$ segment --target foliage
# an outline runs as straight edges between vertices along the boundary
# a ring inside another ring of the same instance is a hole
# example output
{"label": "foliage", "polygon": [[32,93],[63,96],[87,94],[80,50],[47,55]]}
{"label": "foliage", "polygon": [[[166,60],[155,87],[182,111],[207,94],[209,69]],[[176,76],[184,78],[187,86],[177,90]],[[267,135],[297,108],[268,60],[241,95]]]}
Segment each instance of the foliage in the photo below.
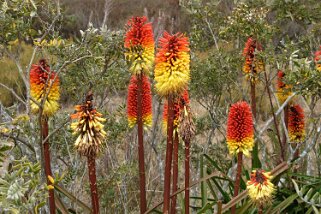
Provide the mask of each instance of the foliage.
{"label": "foliage", "polygon": [[37,212],[40,207],[44,206],[47,195],[45,187],[42,183],[40,175],[41,171],[40,163],[30,163],[25,157],[20,160],[17,160],[12,163],[11,169],[4,174],[0,179],[0,204],[1,208],[0,211],[5,212],[19,213],[24,212]]}
{"label": "foliage", "polygon": [[[190,86],[191,104],[197,126],[196,137],[191,143],[192,181],[202,179],[191,187],[191,209],[198,213],[214,213],[220,201],[226,204],[233,201],[235,159],[227,155],[226,138],[226,119],[229,106],[239,100],[249,101],[249,83],[242,75],[242,51],[248,36],[253,35],[262,43],[263,51],[258,55],[265,61],[265,71],[260,74],[257,86],[258,117],[255,123],[255,134],[259,147],[260,160],[265,170],[272,170],[279,162],[280,147],[272,117],[272,110],[276,113],[277,127],[282,136],[287,134],[278,103],[274,96],[276,74],[279,69],[285,72],[285,83],[292,85],[295,96],[290,103],[299,103],[307,116],[306,123],[306,140],[300,144],[288,146],[287,162],[290,168],[272,180],[277,187],[273,205],[264,207],[265,213],[316,213],[320,206],[321,147],[319,141],[321,120],[320,115],[321,77],[313,62],[313,54],[320,45],[321,7],[319,0],[284,0],[254,1],[250,0],[234,1],[180,0],[179,16],[186,17],[189,24],[180,28],[187,29],[186,36],[190,37],[191,51],[191,82]],[[49,139],[54,174],[64,174],[56,191],[65,206],[78,213],[87,208],[89,191],[84,162],[75,152],[68,118],[73,112],[72,106],[82,102],[90,88],[94,93],[97,109],[107,117],[105,129],[107,133],[106,150],[97,159],[98,184],[102,210],[117,213],[137,212],[139,203],[138,186],[137,146],[135,131],[127,126],[125,102],[126,87],[129,81],[128,69],[123,56],[123,29],[101,26],[102,7],[93,16],[92,22],[88,23],[87,17],[80,17],[81,10],[71,18],[68,6],[75,1],[66,2],[63,9],[53,1],[23,0],[2,0],[0,10],[0,51],[1,61],[0,84],[1,102],[6,108],[0,112],[9,116],[5,120],[1,118],[0,139],[4,146],[0,146],[0,166],[7,155],[15,160],[5,159],[9,165],[0,180],[0,212],[33,212],[37,209],[44,211],[47,193],[40,171],[41,151],[40,130],[37,117],[29,115],[29,66],[41,58],[47,58],[51,68],[58,74],[61,80],[61,109],[50,121]],[[146,133],[145,139],[146,177],[148,181],[148,198],[150,209],[162,196],[164,140],[160,130],[162,102],[159,97],[154,96],[153,104],[154,124]],[[121,25],[130,13],[136,13],[139,7],[147,2],[133,3],[132,11],[121,11],[114,9],[112,17],[120,18],[107,21],[115,26]],[[238,213],[255,213],[258,209],[245,197],[237,206]],[[246,159],[243,168],[241,184],[241,191],[245,190],[252,168]],[[148,10],[154,18],[153,27],[160,29],[156,9]],[[80,1],[79,7],[88,5],[85,11],[90,11],[94,6]],[[148,8],[162,5],[159,1],[149,2]],[[267,87],[272,95],[272,107],[269,103]],[[184,157],[180,155],[180,172],[182,172]],[[299,157],[294,159],[295,148],[299,150]],[[124,4],[128,1],[118,1],[117,5]],[[178,212],[184,209],[181,203]],[[95,6],[103,4],[102,0]]]}

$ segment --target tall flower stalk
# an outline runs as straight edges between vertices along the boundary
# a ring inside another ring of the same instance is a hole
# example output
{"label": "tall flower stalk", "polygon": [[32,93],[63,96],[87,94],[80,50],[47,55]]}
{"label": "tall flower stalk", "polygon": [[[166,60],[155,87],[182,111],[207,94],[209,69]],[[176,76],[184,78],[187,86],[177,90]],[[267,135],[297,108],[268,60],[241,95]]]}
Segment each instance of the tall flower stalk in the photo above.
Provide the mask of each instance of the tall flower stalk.
{"label": "tall flower stalk", "polygon": [[172,162],[173,148],[174,115],[174,106],[175,98],[185,90],[190,79],[190,73],[189,68],[190,64],[189,45],[188,38],[183,35],[184,34],[178,33],[172,35],[164,31],[163,37],[159,41],[159,48],[156,56],[155,77],[156,84],[155,85],[157,93],[163,97],[167,97],[168,106],[167,121],[167,143],[166,147],[164,191],[164,198],[163,213],[169,213],[170,207],[170,187]]}
{"label": "tall flower stalk", "polygon": [[[179,139],[180,135],[181,135],[179,131],[180,129],[180,121],[182,112],[188,111],[187,110],[188,105],[189,107],[189,99],[188,92],[189,91],[185,90],[182,95],[179,96],[175,98],[174,107],[174,118],[173,122],[174,124],[173,130],[174,128],[174,135],[173,156],[173,179],[172,192],[175,193],[178,189],[178,159]],[[168,110],[168,106],[166,102],[164,106],[163,119],[163,125],[166,130],[167,124]],[[175,214],[176,212],[176,205],[177,199],[176,195],[172,197],[171,209],[170,213]]]}
{"label": "tall flower stalk", "polygon": [[179,120],[179,132],[181,137],[184,142],[185,146],[185,214],[189,214],[189,203],[190,197],[189,193],[190,179],[190,144],[191,140],[195,133],[195,126],[192,118],[192,114],[190,108],[189,103],[184,104],[184,109],[180,111]]}
{"label": "tall flower stalk", "polygon": [[[49,129],[48,124],[48,118],[54,114],[58,110],[59,106],[58,101],[60,97],[59,88],[59,78],[55,72],[51,71],[49,66],[46,61],[47,60],[41,59],[38,64],[33,64],[30,73],[30,95],[32,99],[30,104],[32,112],[39,114],[39,121],[41,133],[40,143],[42,148],[43,163],[48,186],[53,184],[48,177],[52,177],[51,163],[50,158],[50,148],[48,136]],[[53,214],[56,212],[55,205],[54,190],[49,188],[49,201],[50,213]]]}
{"label": "tall flower stalk", "polygon": [[[243,67],[243,71],[250,82],[250,87],[251,107],[254,119],[256,119],[257,114],[256,101],[256,83],[258,80],[258,74],[264,70],[264,64],[262,60],[257,56],[257,52],[262,51],[262,47],[261,44],[257,42],[257,40],[252,37],[249,37],[245,45],[245,47],[243,51],[243,55],[245,58],[245,62]],[[259,163],[255,163],[255,160],[258,159],[258,145],[256,142],[253,149],[252,164],[252,166],[257,167]]]}
{"label": "tall flower stalk", "polygon": [[140,212],[143,213],[147,210],[146,195],[145,167],[144,158],[143,126],[144,125],[151,126],[152,120],[152,105],[150,89],[148,78],[151,69],[154,63],[154,41],[152,27],[151,23],[147,23],[147,17],[132,17],[127,24],[128,29],[125,38],[125,43],[124,45],[126,49],[125,56],[129,64],[129,69],[133,76],[129,88],[127,112],[128,112],[128,116],[129,126],[133,127],[137,122],[138,130],[138,151],[140,187]]}
{"label": "tall flower stalk", "polygon": [[75,106],[76,113],[70,117],[78,121],[71,123],[71,128],[73,131],[73,135],[78,136],[75,142],[74,146],[81,156],[87,156],[89,177],[91,193],[92,204],[93,214],[99,214],[99,200],[97,187],[96,174],[96,167],[95,160],[97,156],[100,152],[103,145],[103,141],[106,136],[106,132],[103,130],[104,126],[102,123],[106,121],[106,119],[102,118],[102,114],[95,109],[93,105],[93,95],[91,91],[87,95],[84,103],[80,105]]}
{"label": "tall flower stalk", "polygon": [[[240,101],[232,105],[229,112],[228,116],[227,125],[227,144],[230,154],[237,155],[237,172],[234,185],[234,198],[238,195],[242,170],[242,165],[243,153],[246,157],[250,155],[250,151],[252,151],[254,144],[254,132],[252,114],[250,106],[244,101]],[[235,214],[236,208],[235,204],[231,209],[231,213]]]}

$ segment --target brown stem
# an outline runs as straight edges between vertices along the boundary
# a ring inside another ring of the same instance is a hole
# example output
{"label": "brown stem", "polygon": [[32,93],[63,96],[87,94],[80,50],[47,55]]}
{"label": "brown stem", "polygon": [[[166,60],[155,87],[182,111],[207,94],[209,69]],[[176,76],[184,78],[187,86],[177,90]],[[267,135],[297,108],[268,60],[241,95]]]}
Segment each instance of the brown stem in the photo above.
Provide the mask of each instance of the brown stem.
{"label": "brown stem", "polygon": [[144,74],[140,74],[139,76],[138,74],[138,82],[137,103],[137,111],[138,137],[138,151],[139,171],[140,192],[140,210],[141,214],[145,213],[147,209],[146,198],[146,191],[145,172],[144,153],[143,126],[142,99],[143,89],[142,84],[142,75]]}
{"label": "brown stem", "polygon": [[[251,104],[251,108],[254,119],[256,121],[257,112],[256,109],[256,97],[255,84],[254,80],[250,80],[250,88]],[[254,144],[253,150],[253,154],[257,156],[258,154],[258,144],[256,141]],[[252,157],[252,167],[255,163],[254,162],[255,158]]]}
{"label": "brown stem", "polygon": [[96,176],[96,172],[95,157],[91,156],[88,156],[88,165],[89,177],[91,193],[92,202],[92,206],[93,214],[99,214],[99,203],[97,187]]}
{"label": "brown stem", "polygon": [[276,116],[273,109],[273,105],[272,101],[271,94],[269,87],[269,83],[266,72],[264,73],[266,82],[266,88],[268,93],[271,109],[271,110],[273,117],[274,124],[276,131],[277,135],[281,150],[280,161],[280,163],[284,161],[285,159],[284,153],[284,149],[283,144],[281,140],[280,133],[278,127]]}
{"label": "brown stem", "polygon": [[190,140],[188,139],[186,140],[185,141],[185,214],[189,214],[189,199],[190,201],[189,188],[190,170]]}
{"label": "brown stem", "polygon": [[217,214],[222,214],[222,201],[220,200],[218,201],[217,202],[217,208],[218,206],[217,210],[218,208]]}
{"label": "brown stem", "polygon": [[[240,181],[242,172],[242,163],[243,153],[241,152],[238,153],[237,164],[237,172],[235,182],[234,189],[234,193],[233,197],[236,197],[238,194],[240,185]],[[235,214],[236,212],[236,203],[231,209],[231,214]]]}
{"label": "brown stem", "polygon": [[[178,182],[178,156],[179,138],[178,133],[179,132],[175,131],[174,143],[173,148],[173,180],[172,193],[176,192],[178,188],[177,184]],[[171,212],[171,214],[175,214],[176,212],[176,195],[172,197]]]}
{"label": "brown stem", "polygon": [[[45,173],[47,181],[47,185],[52,185],[52,184],[48,178],[49,175],[52,176],[51,166],[50,157],[50,147],[48,139],[47,140],[43,142],[43,149],[44,159]],[[55,214],[55,203],[54,190],[52,189],[50,190],[49,191],[49,200],[50,214]],[[42,121],[42,139],[46,139],[48,135],[49,130],[48,127],[48,118],[43,118]]]}
{"label": "brown stem", "polygon": [[173,120],[174,112],[173,97],[169,95],[168,100],[168,105],[167,132],[167,140],[166,153],[165,166],[164,187],[164,201],[163,212],[164,214],[168,214],[169,213],[170,203],[170,195],[171,167],[172,163],[173,143]]}
{"label": "brown stem", "polygon": [[263,205],[259,205],[258,210],[258,214],[263,214]]}

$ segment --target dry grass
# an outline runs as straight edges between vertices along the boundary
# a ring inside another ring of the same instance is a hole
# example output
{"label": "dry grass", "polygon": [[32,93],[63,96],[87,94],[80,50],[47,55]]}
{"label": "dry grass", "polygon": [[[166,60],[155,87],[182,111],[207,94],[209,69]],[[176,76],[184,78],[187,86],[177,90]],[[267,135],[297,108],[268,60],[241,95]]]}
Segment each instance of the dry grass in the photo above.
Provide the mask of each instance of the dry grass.
{"label": "dry grass", "polygon": [[[21,78],[18,73],[17,68],[15,62],[11,60],[7,57],[2,57],[4,58],[0,58],[0,83],[4,84],[10,88],[11,88],[20,96],[24,97],[25,91],[25,87]],[[20,58],[21,65],[23,69],[25,69],[29,62],[33,50],[31,46],[24,44],[22,44],[19,51],[21,53]],[[11,106],[16,100],[16,99],[12,94],[11,92],[4,88],[5,87],[0,86],[0,103],[1,101],[4,106]]]}

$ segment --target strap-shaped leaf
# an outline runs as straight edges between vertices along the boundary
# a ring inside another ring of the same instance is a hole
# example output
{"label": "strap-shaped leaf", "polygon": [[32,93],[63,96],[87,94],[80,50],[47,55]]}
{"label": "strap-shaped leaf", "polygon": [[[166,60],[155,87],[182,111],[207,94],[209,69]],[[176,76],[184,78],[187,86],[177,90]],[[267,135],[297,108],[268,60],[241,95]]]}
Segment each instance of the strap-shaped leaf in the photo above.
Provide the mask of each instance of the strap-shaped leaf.
{"label": "strap-shaped leaf", "polygon": [[301,188],[299,188],[298,184],[292,178],[293,185],[294,183],[295,190],[299,197],[306,203],[312,206],[319,207],[321,207],[321,196],[320,192],[312,187],[309,188],[307,185],[305,185]]}

